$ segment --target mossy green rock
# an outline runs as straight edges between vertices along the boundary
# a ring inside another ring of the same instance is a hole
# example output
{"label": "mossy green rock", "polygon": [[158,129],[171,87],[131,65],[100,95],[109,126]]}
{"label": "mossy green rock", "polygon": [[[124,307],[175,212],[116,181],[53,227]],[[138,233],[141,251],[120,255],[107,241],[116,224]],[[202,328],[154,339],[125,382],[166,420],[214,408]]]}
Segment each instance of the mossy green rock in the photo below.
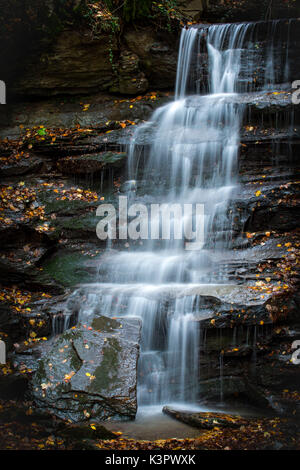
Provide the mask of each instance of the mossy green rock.
{"label": "mossy green rock", "polygon": [[73,286],[79,283],[86,283],[91,282],[94,280],[96,273],[96,269],[91,270],[87,264],[91,258],[77,251],[65,250],[60,250],[43,264],[44,274],[64,286],[69,287]]}
{"label": "mossy green rock", "polygon": [[63,419],[67,419],[75,423],[80,422],[97,422],[109,419],[134,419],[137,409],[137,363],[139,352],[140,322],[134,319],[122,319],[114,320],[101,316],[93,321],[92,326],[79,325],[67,331],[62,335],[55,339],[51,348],[41,360],[31,383],[32,391],[37,406],[40,410],[50,412]]}

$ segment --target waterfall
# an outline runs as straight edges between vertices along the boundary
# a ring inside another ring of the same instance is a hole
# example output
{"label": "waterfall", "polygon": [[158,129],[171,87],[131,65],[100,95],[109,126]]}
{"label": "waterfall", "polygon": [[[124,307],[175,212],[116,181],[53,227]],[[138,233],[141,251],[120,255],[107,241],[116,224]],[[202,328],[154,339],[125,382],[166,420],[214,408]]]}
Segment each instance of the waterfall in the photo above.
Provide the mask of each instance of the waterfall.
{"label": "waterfall", "polygon": [[[199,380],[200,321],[208,313],[199,292],[206,293],[208,285],[215,286],[230,283],[225,271],[218,267],[225,252],[232,248],[232,215],[229,209],[229,201],[238,185],[237,164],[244,107],[239,101],[239,94],[252,91],[255,59],[259,46],[255,47],[260,28],[259,24],[245,23],[193,27],[182,30],[178,60],[175,100],[154,112],[150,122],[137,127],[129,146],[129,179],[145,182],[144,189],[131,195],[135,203],[152,204],[204,204],[204,242],[201,250],[186,251],[186,240],[173,237],[162,240],[144,239],[133,249],[127,247],[120,251],[108,249],[99,266],[99,283],[83,287],[85,299],[79,307],[79,321],[87,322],[97,313],[108,316],[125,316],[139,318],[142,322],[142,336],[139,366],[138,405],[168,404],[172,402],[195,403],[200,399]],[[274,66],[274,43],[273,38],[268,49],[263,53],[271,69],[261,81],[261,91],[275,81]],[[208,61],[207,85],[199,86],[197,75],[203,73],[201,62],[205,56]],[[141,157],[141,140],[151,134],[151,144]],[[162,220],[160,213],[151,219],[151,229],[161,228]],[[223,384],[223,354],[220,358],[221,372],[220,380]],[[173,223],[178,222],[183,215],[173,213]],[[194,214],[184,215],[193,226]],[[277,31],[277,23],[271,26],[271,35]],[[200,90],[206,89],[207,94],[199,94]]]}
{"label": "waterfall", "polygon": [[[151,177],[156,184],[156,193],[160,199],[170,204],[203,203],[205,208],[205,246],[201,252],[188,253],[182,244],[168,241],[157,250],[152,242],[146,244],[147,252],[122,254],[113,262],[115,267],[124,261],[127,267],[127,271],[133,282],[138,280],[149,283],[178,283],[177,294],[184,288],[184,283],[196,283],[210,282],[212,262],[210,255],[212,248],[222,251],[231,243],[231,221],[227,213],[227,203],[236,184],[236,168],[239,145],[239,135],[243,110],[242,106],[237,106],[230,100],[236,91],[241,64],[241,47],[249,25],[237,25],[214,26],[209,29],[205,39],[209,61],[209,95],[199,96],[197,106],[190,106],[191,97],[187,96],[191,68],[196,41],[199,32],[197,28],[184,29],[181,36],[177,73],[175,101],[156,111],[152,117],[153,139],[143,176],[144,179]],[[148,339],[142,343],[140,366],[141,374],[139,400],[141,404],[167,403],[173,401],[196,403],[199,398],[198,382],[199,378],[199,320],[201,316],[200,296],[187,296],[183,293],[181,297],[174,299],[175,306],[169,303],[164,321],[165,338],[161,338],[161,344],[156,344],[158,331],[152,325],[159,310],[147,303],[139,310]],[[138,153],[134,142],[130,148],[130,168],[134,170],[133,178],[138,172],[136,160]],[[135,140],[148,129],[149,124],[136,130]],[[225,282],[218,273],[214,282]],[[228,47],[224,49],[224,42],[229,40]]]}

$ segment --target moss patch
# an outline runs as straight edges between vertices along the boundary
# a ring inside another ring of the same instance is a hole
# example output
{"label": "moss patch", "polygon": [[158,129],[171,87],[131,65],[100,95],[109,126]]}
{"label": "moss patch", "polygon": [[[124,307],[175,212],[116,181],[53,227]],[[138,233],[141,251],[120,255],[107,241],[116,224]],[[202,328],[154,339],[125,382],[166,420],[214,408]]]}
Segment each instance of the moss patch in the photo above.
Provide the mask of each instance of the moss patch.
{"label": "moss patch", "polygon": [[73,286],[80,283],[86,283],[90,282],[94,280],[94,275],[88,272],[84,268],[84,262],[90,258],[79,253],[70,252],[66,251],[67,252],[59,252],[43,265],[44,272],[52,278],[64,286],[68,287]]}
{"label": "moss patch", "polygon": [[92,323],[92,326],[94,330],[101,331],[110,332],[120,327],[120,322],[116,321],[116,320],[101,316],[102,317],[95,318]]}
{"label": "moss patch", "polygon": [[118,341],[116,338],[108,338],[106,347],[103,348],[103,359],[101,365],[97,367],[94,373],[95,379],[90,386],[90,390],[95,392],[104,390],[115,389],[118,384],[121,384],[121,382],[118,378],[119,356],[119,352],[122,351]]}

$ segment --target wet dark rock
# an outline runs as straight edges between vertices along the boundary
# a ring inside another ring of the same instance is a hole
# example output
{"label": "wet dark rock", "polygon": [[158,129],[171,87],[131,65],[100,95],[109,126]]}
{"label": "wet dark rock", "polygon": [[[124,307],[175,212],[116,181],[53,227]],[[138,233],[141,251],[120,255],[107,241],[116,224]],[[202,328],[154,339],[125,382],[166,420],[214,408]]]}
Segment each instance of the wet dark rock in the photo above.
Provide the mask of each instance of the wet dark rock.
{"label": "wet dark rock", "polygon": [[[278,413],[294,416],[299,412],[298,400],[299,376],[296,372],[297,365],[293,364],[291,346],[294,341],[299,338],[298,328],[292,329],[286,326],[276,326],[272,328],[265,326],[242,327],[218,330],[207,330],[204,335],[200,357],[200,398],[210,402],[223,400],[238,399],[242,402],[251,403],[259,407],[267,407]],[[291,324],[298,320],[290,320]]]}
{"label": "wet dark rock", "polygon": [[[39,263],[43,258],[43,254],[50,253],[50,251],[40,248],[39,251],[41,254],[40,259],[32,253],[27,254],[21,249],[14,252],[7,252],[3,251],[1,254],[0,265],[0,282],[6,285],[18,285],[24,289],[44,291],[55,293],[62,293],[62,288],[50,277],[49,277],[42,272]],[[31,261],[26,261],[27,258]]]}
{"label": "wet dark rock", "polygon": [[99,172],[104,169],[109,168],[119,168],[124,166],[126,160],[127,155],[123,152],[115,153],[117,152],[103,152],[98,154],[89,154],[82,156],[67,157],[59,160],[57,164],[59,170],[64,174],[93,174]]}
{"label": "wet dark rock", "polygon": [[137,31],[131,30],[126,31],[124,35],[125,41],[129,49],[137,54],[140,60],[140,68],[145,74],[151,86],[155,89],[164,89],[173,88],[175,81],[177,65],[177,57],[178,37],[174,38],[170,33],[166,34],[161,34],[157,33],[152,29],[145,29]]}
{"label": "wet dark rock", "polygon": [[56,432],[59,435],[74,442],[74,440],[83,441],[90,439],[94,440],[97,439],[116,439],[117,435],[106,429],[103,425],[99,425],[98,423],[93,423],[93,430],[90,425],[82,424],[81,425],[71,424],[67,425],[63,423],[60,423],[57,428]]}
{"label": "wet dark rock", "polygon": [[228,22],[257,21],[258,18],[264,18],[268,17],[271,19],[284,18],[296,18],[300,15],[299,7],[295,2],[291,1],[283,2],[279,0],[272,1],[271,9],[268,4],[259,0],[242,0],[233,4],[230,9],[223,0],[214,0],[209,2],[202,2],[203,4],[201,14],[201,21],[215,22]]}
{"label": "wet dark rock", "polygon": [[[273,127],[278,128],[281,124],[286,125],[290,122],[292,125],[291,114],[293,117],[293,125],[299,122],[299,112],[297,105],[292,100],[292,90],[262,91],[249,93],[235,94],[225,94],[223,99],[225,103],[232,104],[238,108],[242,109],[242,106],[245,110],[244,117],[244,124],[249,126],[266,123],[265,127],[270,127],[273,120]],[[186,98],[186,106],[192,108],[201,109],[203,102],[204,97],[197,95]],[[212,96],[212,106],[214,101]]]}
{"label": "wet dark rock", "polygon": [[[291,126],[279,128],[267,128],[260,126],[251,130],[243,128],[241,131],[241,143],[249,145],[250,144],[258,144],[262,143],[267,144],[277,143],[298,140],[300,136],[299,129],[296,125],[293,130],[289,127]],[[95,137],[91,137],[88,141],[90,148],[94,148],[97,150],[103,149],[118,150],[129,143],[133,136],[134,128],[127,128],[129,129],[116,130],[104,135]],[[142,147],[149,147],[153,141],[155,135],[157,131],[156,127],[151,125],[143,129],[135,138],[135,145]],[[208,139],[201,130],[194,130],[192,135],[187,131],[187,143],[192,139],[194,144],[203,142]],[[222,134],[215,136],[216,140],[223,140]],[[161,138],[165,138],[165,136],[160,136]]]}
{"label": "wet dark rock", "polygon": [[27,158],[21,158],[18,162],[17,160],[13,161],[8,161],[0,165],[0,176],[4,177],[8,177],[20,175],[30,174],[39,172],[42,168],[43,164],[43,160],[36,156],[31,156]]}
{"label": "wet dark rock", "polygon": [[[58,249],[53,255],[45,260],[43,264],[43,269],[46,275],[53,279],[57,283],[62,286],[71,287],[80,283],[86,283],[93,282],[97,276],[98,266],[97,257],[94,257],[95,253],[95,247],[93,244],[91,253],[93,257],[85,256],[81,248],[88,249],[91,247],[80,246],[71,249],[67,247]],[[91,266],[91,260],[93,260],[93,264]]]}
{"label": "wet dark rock", "polygon": [[[245,225],[245,230],[251,232],[263,231],[270,229],[284,232],[293,230],[297,228],[300,212],[299,206],[296,203],[295,197],[297,197],[295,192],[283,195],[277,199],[275,193],[271,201],[263,200],[262,201],[259,207],[255,207]],[[281,203],[278,204],[279,199]]]}
{"label": "wet dark rock", "polygon": [[74,329],[69,330],[55,340],[48,354],[39,361],[39,365],[32,381],[31,388],[37,407],[42,410],[50,411],[61,418],[77,422],[93,420],[97,422],[109,419],[134,419],[137,410],[136,387],[136,371],[139,348],[138,348],[140,325],[136,320],[114,320],[103,317],[97,317],[90,328],[79,325]]}
{"label": "wet dark rock", "polygon": [[118,91],[122,94],[129,95],[135,95],[142,94],[148,90],[149,84],[143,72],[140,72],[139,57],[134,53],[130,51],[123,51],[120,56],[119,69],[118,68],[119,75],[119,79],[118,88],[115,90]]}
{"label": "wet dark rock", "polygon": [[248,357],[252,356],[253,352],[253,347],[248,345],[242,345],[242,346],[238,348],[234,348],[227,350],[225,350],[223,355],[226,357],[231,357],[229,358],[236,357]]}
{"label": "wet dark rock", "polygon": [[26,313],[18,311],[10,304],[2,303],[0,309],[0,325],[1,331],[7,335],[6,343],[7,345],[7,351],[13,350],[13,343],[18,343],[28,338],[31,332],[35,333],[37,337],[49,337],[51,334],[51,321],[48,315],[37,308],[35,310],[34,304],[30,304],[30,312],[26,310]]}
{"label": "wet dark rock", "polygon": [[76,241],[88,241],[93,242],[99,246],[103,246],[104,242],[98,239],[96,232],[96,226],[100,219],[96,216],[94,211],[86,214],[81,215],[81,217],[76,216],[72,217],[60,217],[54,220],[52,224],[54,230],[52,233],[52,237],[57,240],[57,239],[62,237],[69,240]]}
{"label": "wet dark rock", "polygon": [[8,335],[9,341],[5,340],[9,350],[11,346],[11,341],[18,339],[20,335],[20,315],[14,312],[9,303],[1,302],[0,309],[0,327],[1,331]]}
{"label": "wet dark rock", "polygon": [[1,227],[0,232],[0,240],[3,248],[0,251],[0,281],[5,285],[12,285],[17,284],[38,290],[42,290],[61,291],[60,287],[54,284],[52,278],[46,278],[40,270],[40,264],[51,252],[53,248],[53,243],[45,233],[38,232],[34,227],[35,223],[33,221],[33,225],[20,223],[6,227]]}
{"label": "wet dark rock", "polygon": [[24,375],[20,374],[11,374],[7,376],[0,376],[0,399],[9,400],[23,400],[28,387],[28,379]]}
{"label": "wet dark rock", "polygon": [[[240,105],[246,105],[248,109],[254,112],[259,110],[260,112],[266,108],[268,112],[272,113],[280,111],[284,109],[296,109],[296,105],[292,101],[291,91],[262,91],[249,93],[235,94],[224,94],[224,103]],[[203,97],[197,95],[186,98],[186,106],[189,107],[201,108],[203,101]],[[214,100],[212,96],[212,104]]]}
{"label": "wet dark rock", "polygon": [[108,134],[105,134],[88,139],[90,144],[96,149],[100,149],[119,150],[123,147],[127,145],[134,134],[135,126],[130,126],[130,127],[123,129],[118,130],[114,130]]}
{"label": "wet dark rock", "polygon": [[[34,102],[8,103],[5,107],[0,116],[0,123],[3,127],[0,131],[1,138],[20,138],[20,125],[29,128],[42,124],[47,128],[74,128],[79,125],[82,129],[87,128],[91,130],[94,129],[101,132],[120,128],[120,121],[128,121],[137,122],[141,120],[149,119],[152,113],[156,108],[169,101],[172,98],[163,93],[157,94],[155,100],[151,99],[148,95],[144,96],[132,103],[131,98],[127,97],[119,100],[115,100],[115,96],[108,95],[103,93],[99,93],[82,97],[73,97],[71,103],[67,100],[58,101],[49,99]],[[48,144],[49,152],[55,153],[56,149],[63,150],[63,145],[66,141],[71,149],[73,142],[66,138],[60,139],[58,137],[54,145],[49,144],[45,141],[37,147],[41,152]],[[82,102],[83,102],[91,105],[85,111]],[[0,147],[2,151],[3,155],[10,156],[4,153],[5,149],[0,142]],[[60,153],[60,156],[67,156],[69,153]],[[77,154],[79,154],[79,147],[77,147]],[[57,145],[61,141],[62,146]]]}
{"label": "wet dark rock", "polygon": [[212,429],[216,427],[227,428],[235,428],[245,424],[245,420],[238,416],[234,416],[211,412],[211,413],[200,412],[200,413],[173,409],[167,406],[163,407],[163,412],[169,416],[191,426],[202,429]]}
{"label": "wet dark rock", "polygon": [[12,251],[1,251],[0,258],[0,263],[2,275],[0,275],[0,278],[4,279],[4,272],[9,278],[10,274],[12,276],[20,271],[25,274],[30,272],[35,265],[38,265],[48,251],[48,247],[42,246],[37,247],[35,246],[25,245],[25,251],[23,247]]}
{"label": "wet dark rock", "polygon": [[49,240],[46,234],[38,232],[31,227],[27,225],[23,224],[17,224],[19,225],[5,226],[1,225],[0,230],[0,240],[2,247],[5,246],[5,249],[10,249],[23,248],[26,244],[30,244],[32,247],[35,246],[37,247],[42,245],[43,246],[49,244]]}
{"label": "wet dark rock", "polygon": [[293,416],[295,420],[300,418],[300,406],[298,396],[293,396],[293,393],[284,393],[280,394],[272,393],[269,397],[270,404],[274,410],[280,415],[285,416]]}
{"label": "wet dark rock", "polygon": [[85,33],[77,31],[73,28],[62,32],[57,38],[52,50],[42,54],[39,60],[27,65],[27,73],[22,76],[16,88],[19,93],[25,95],[46,96],[60,94],[75,94],[95,92],[101,90],[106,90],[110,88],[114,82],[115,76],[109,58],[109,52],[116,54],[118,49],[117,46],[116,36],[109,37],[109,34],[103,34],[97,39],[93,38],[87,31]]}
{"label": "wet dark rock", "polygon": [[25,72],[14,87],[14,91],[23,96],[40,96],[95,93],[101,91],[108,91],[127,94],[140,94],[144,92],[150,87],[156,89],[164,89],[172,87],[175,79],[177,60],[177,46],[178,38],[167,34],[162,34],[146,28],[142,30],[128,29],[121,41],[127,45],[126,49],[119,47],[117,35],[104,32],[95,36],[89,31],[78,31],[71,27],[61,31],[53,42],[52,47],[38,57],[31,57]]}
{"label": "wet dark rock", "polygon": [[221,376],[205,380],[200,380],[199,385],[200,397],[207,402],[212,401],[220,401],[220,397],[225,400],[235,397],[257,406],[260,407],[267,407],[269,403],[263,392],[262,388],[258,387],[255,383],[251,382],[245,377],[231,376],[227,375],[222,377]]}
{"label": "wet dark rock", "polygon": [[[271,324],[272,322],[268,308],[270,295],[266,295],[264,299],[259,300],[253,296],[253,300],[246,295],[245,288],[241,287],[240,292],[238,286],[233,291],[231,295],[226,296],[227,302],[224,298],[210,297],[205,298],[199,313],[199,320],[202,328],[208,329],[213,328],[223,328],[241,325],[248,325]],[[206,309],[210,314],[206,319],[203,315]],[[231,299],[235,301],[228,301]]]}

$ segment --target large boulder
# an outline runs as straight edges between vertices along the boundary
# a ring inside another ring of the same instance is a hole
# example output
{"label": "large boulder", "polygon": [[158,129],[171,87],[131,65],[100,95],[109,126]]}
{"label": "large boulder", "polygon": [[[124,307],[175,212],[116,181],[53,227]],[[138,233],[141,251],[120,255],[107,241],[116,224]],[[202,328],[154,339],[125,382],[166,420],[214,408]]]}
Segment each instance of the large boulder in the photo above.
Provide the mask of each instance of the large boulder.
{"label": "large boulder", "polygon": [[134,419],[137,409],[136,381],[137,375],[137,363],[139,352],[140,323],[136,320],[130,319],[115,320],[100,316],[94,319],[91,326],[81,325],[74,327],[55,339],[50,349],[40,362],[31,384],[33,394],[37,407],[42,411],[50,411],[58,417],[74,422],[93,421],[103,421],[109,419]]}

